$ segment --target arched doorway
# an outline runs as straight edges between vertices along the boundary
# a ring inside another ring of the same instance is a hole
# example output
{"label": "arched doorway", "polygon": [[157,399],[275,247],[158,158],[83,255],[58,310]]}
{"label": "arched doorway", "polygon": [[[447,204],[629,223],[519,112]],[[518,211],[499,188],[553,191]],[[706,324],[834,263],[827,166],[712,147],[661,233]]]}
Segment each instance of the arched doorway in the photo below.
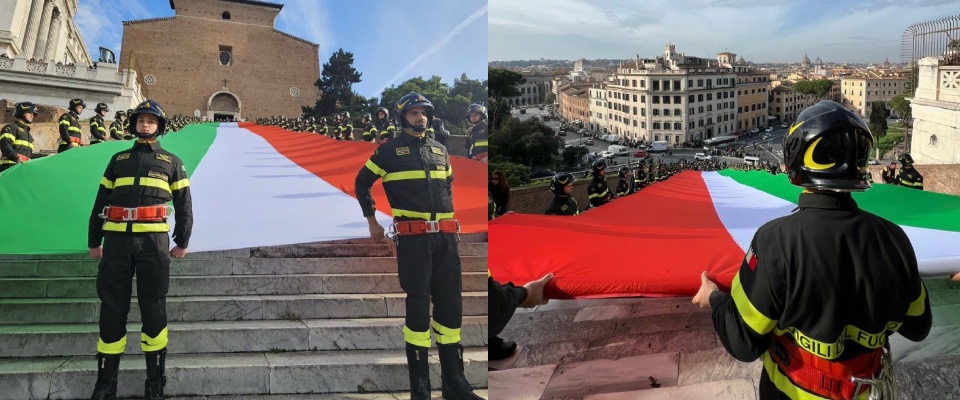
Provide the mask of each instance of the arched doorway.
{"label": "arched doorway", "polygon": [[221,121],[225,120],[232,121],[239,121],[241,118],[241,104],[237,96],[227,91],[220,91],[215,93],[209,98],[208,103],[206,116],[208,120],[215,121]]}

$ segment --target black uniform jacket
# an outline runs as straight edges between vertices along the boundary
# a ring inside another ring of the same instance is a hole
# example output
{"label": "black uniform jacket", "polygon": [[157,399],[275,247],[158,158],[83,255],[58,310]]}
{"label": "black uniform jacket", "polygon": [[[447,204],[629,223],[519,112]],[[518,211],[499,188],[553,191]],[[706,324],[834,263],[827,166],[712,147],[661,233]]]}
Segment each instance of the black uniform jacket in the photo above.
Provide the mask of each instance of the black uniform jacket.
{"label": "black uniform jacket", "polygon": [[435,221],[454,218],[452,195],[453,174],[449,156],[444,146],[423,134],[416,136],[403,132],[395,139],[380,145],[358,174],[355,183],[355,192],[365,217],[369,217],[375,215],[374,200],[371,195],[371,187],[377,179],[382,179],[384,189],[395,220],[426,220]]}
{"label": "black uniform jacket", "polygon": [[[802,349],[826,360],[844,360],[881,347],[895,331],[913,342],[923,340],[931,329],[932,317],[925,287],[919,276],[916,256],[908,237],[898,225],[860,209],[849,193],[802,193],[799,199],[798,212],[770,221],[759,229],[731,286],[731,293],[714,292],[710,298],[715,328],[726,350],[738,360],[749,362],[762,356],[766,382],[761,382],[761,391],[772,388],[771,381],[788,390],[791,384],[770,356],[768,349],[774,336],[782,336]],[[772,398],[780,397],[773,388]]]}
{"label": "black uniform jacket", "polygon": [[187,248],[192,229],[192,204],[187,173],[182,161],[175,155],[162,149],[158,142],[143,142],[138,140],[131,149],[115,154],[108,164],[100,184],[90,219],[88,241],[88,246],[92,248],[100,246],[105,231],[133,233],[160,232],[169,232],[170,228],[168,222],[105,222],[99,216],[105,206],[132,207],[163,205],[172,200],[175,212],[176,223],[173,238],[178,247]]}

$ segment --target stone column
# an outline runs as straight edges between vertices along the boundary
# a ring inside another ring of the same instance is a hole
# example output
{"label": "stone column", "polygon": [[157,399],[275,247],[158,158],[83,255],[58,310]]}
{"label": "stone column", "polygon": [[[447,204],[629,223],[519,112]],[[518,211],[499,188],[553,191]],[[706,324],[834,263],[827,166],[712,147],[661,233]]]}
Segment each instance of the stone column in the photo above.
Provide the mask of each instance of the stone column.
{"label": "stone column", "polygon": [[37,33],[44,3],[44,0],[33,0],[28,19],[25,31],[24,40],[21,46],[21,55],[29,59],[35,46],[37,37]]}
{"label": "stone column", "polygon": [[[45,53],[43,59],[46,61],[54,61],[57,55],[58,47],[62,26],[63,19],[62,14],[57,14],[52,20],[52,22],[48,37]],[[63,64],[66,64],[65,59]]]}
{"label": "stone column", "polygon": [[36,40],[36,45],[35,47],[28,57],[38,58],[42,58],[45,53],[49,30],[52,17],[53,9],[55,7],[54,0],[45,0],[44,6],[42,11],[42,15]]}

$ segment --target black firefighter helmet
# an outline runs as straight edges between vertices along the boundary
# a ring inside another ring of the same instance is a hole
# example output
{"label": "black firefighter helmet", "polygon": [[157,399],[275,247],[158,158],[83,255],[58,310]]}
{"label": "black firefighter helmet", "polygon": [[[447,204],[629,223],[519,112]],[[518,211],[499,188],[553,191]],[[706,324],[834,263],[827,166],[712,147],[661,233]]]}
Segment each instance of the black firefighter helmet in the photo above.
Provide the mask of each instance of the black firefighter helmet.
{"label": "black firefighter helmet", "polygon": [[902,153],[897,156],[897,161],[903,165],[904,167],[913,165],[914,161],[912,157],[909,153]]}
{"label": "black firefighter helmet", "polygon": [[562,172],[555,175],[551,180],[550,187],[550,191],[557,195],[566,195],[564,189],[566,185],[574,183],[576,179],[571,173]]}
{"label": "black firefighter helmet", "polygon": [[[138,105],[134,110],[130,118],[132,126],[134,126],[133,130],[136,131],[136,135],[142,139],[147,139],[165,134],[165,130],[167,125],[168,119],[161,106],[152,99],[148,99]],[[135,130],[138,114],[148,114],[156,116],[158,119],[158,127],[156,133],[150,135],[146,134],[143,134]]]}
{"label": "black firefighter helmet", "polygon": [[874,144],[873,138],[867,126],[859,116],[833,101],[822,101],[805,109],[790,128],[783,144],[784,161],[790,182],[798,186],[808,188],[839,191],[862,191],[871,187],[866,169],[870,152]]}
{"label": "black firefighter helmet", "polygon": [[[427,98],[420,94],[415,92],[411,92],[400,98],[396,104],[396,113],[402,128],[409,128],[418,133],[425,132],[432,122],[434,114],[434,108],[432,104]],[[424,107],[427,118],[426,124],[423,125],[411,126],[408,122],[405,115],[407,111],[414,107]]]}
{"label": "black firefighter helmet", "polygon": [[20,102],[15,104],[14,117],[18,119],[25,120],[25,114],[30,113],[34,114],[34,119],[39,112],[35,104],[31,102]]}

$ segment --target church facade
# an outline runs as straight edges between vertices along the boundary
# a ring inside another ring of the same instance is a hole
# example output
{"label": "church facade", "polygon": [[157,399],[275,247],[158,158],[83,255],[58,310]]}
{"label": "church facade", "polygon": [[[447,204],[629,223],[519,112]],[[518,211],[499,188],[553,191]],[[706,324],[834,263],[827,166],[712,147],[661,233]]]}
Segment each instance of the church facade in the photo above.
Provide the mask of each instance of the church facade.
{"label": "church facade", "polygon": [[301,105],[313,106],[319,95],[319,89],[314,84],[319,77],[319,45],[274,29],[275,20],[284,5],[255,0],[169,0],[176,16],[125,22],[120,60],[121,69],[129,67],[137,71],[145,96],[161,102],[168,114],[196,115],[207,120],[246,119],[276,115],[297,116],[301,114]]}

